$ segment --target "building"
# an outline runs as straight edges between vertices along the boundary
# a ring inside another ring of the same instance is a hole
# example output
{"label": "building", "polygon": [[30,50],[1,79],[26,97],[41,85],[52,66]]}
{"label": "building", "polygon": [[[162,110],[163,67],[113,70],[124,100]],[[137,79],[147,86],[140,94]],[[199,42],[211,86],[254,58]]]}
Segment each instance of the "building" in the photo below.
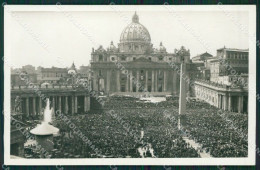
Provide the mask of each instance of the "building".
{"label": "building", "polygon": [[210,69],[210,80],[196,80],[194,84],[194,93],[197,98],[205,101],[212,105],[224,110],[233,111],[231,112],[248,113],[248,50],[240,49],[228,48],[224,48],[226,47],[217,50],[217,56],[207,60],[207,64]]}
{"label": "building", "polygon": [[210,80],[215,82],[218,81],[218,77],[220,76],[237,75],[244,74],[248,74],[248,49],[242,49],[228,48],[224,47],[217,50],[217,56],[210,60],[210,68],[211,76]]}
{"label": "building", "polygon": [[203,62],[213,57],[213,55],[212,55],[207,52],[200,54],[194,57],[192,57],[192,61],[193,63],[198,61],[202,61]]}
{"label": "building", "polygon": [[[151,37],[147,29],[141,24],[140,24],[138,15],[135,13],[132,18],[132,22],[122,31],[117,48],[112,41],[107,51],[101,45],[97,50],[92,49],[91,59],[92,85],[95,91],[102,91],[106,93],[124,93],[149,92],[161,94],[179,94],[179,85],[180,79],[177,73],[178,69],[173,68],[169,63],[174,63],[174,67],[179,67],[181,61],[181,57],[176,55],[176,53],[168,53],[166,49],[161,42],[158,48],[153,48],[153,44],[151,42]],[[190,61],[190,55],[189,51],[182,47],[184,54],[183,60],[188,64]]]}
{"label": "building", "polygon": [[28,66],[24,66],[21,68],[17,68],[13,69],[12,67],[11,72],[11,85],[14,86],[27,86],[31,83],[37,83],[37,75],[36,71],[34,67],[30,65],[26,65]]}
{"label": "building", "polygon": [[37,80],[39,84],[44,83],[59,84],[65,84],[68,76],[68,69],[66,68],[62,68],[54,67],[48,68],[38,67],[37,70]]}

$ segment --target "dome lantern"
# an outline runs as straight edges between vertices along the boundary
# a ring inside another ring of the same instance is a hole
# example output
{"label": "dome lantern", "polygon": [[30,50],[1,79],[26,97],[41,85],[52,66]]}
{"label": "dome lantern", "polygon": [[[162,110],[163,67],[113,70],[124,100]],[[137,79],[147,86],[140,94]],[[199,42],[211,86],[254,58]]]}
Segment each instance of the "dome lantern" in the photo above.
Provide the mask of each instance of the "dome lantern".
{"label": "dome lantern", "polygon": [[136,11],[132,18],[132,22],[135,23],[139,23],[139,18],[137,14],[136,15]]}

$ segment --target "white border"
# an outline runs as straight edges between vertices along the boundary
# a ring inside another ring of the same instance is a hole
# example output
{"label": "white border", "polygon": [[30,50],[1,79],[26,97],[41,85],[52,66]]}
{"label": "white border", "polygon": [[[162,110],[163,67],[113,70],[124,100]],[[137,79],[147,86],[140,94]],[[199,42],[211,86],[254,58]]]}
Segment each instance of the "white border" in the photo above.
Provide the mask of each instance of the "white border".
{"label": "white border", "polygon": [[[144,158],[146,159],[138,158],[98,158],[92,159],[88,158],[80,159],[10,159],[10,119],[6,118],[10,113],[10,70],[6,61],[4,64],[5,70],[4,85],[5,89],[4,100],[5,115],[4,126],[4,161],[5,165],[255,165],[255,158],[256,114],[256,43],[249,39],[249,88],[250,86],[249,95],[249,102],[248,106],[249,110],[249,135],[249,148],[249,158]],[[9,20],[11,16],[9,11],[59,11],[55,5],[8,5],[8,11],[4,9],[4,48],[5,52],[4,56],[8,56],[11,51],[10,43],[7,35],[10,33],[8,29]],[[249,29],[250,35],[256,35],[256,5],[229,5],[224,7],[230,11],[249,11]],[[72,11],[114,11],[110,6],[98,5],[84,6],[70,6],[62,5],[63,10]],[[180,5],[174,6],[174,10],[179,11],[223,11],[216,5],[205,5],[187,6]],[[162,11],[167,9],[163,5],[143,6],[133,6],[118,6],[116,7],[123,11]]]}

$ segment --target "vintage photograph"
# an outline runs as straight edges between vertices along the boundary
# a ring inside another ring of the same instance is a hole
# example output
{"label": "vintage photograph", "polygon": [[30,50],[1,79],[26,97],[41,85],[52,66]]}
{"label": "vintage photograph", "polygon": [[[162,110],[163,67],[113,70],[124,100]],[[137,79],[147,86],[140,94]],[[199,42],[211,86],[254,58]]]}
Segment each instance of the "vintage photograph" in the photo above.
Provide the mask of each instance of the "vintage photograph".
{"label": "vintage photograph", "polygon": [[178,164],[237,164],[251,165],[255,164],[255,76],[256,72],[255,65],[256,58],[255,49],[255,6],[226,6],[220,3],[213,6],[179,7],[165,4],[156,6],[123,6],[112,4],[105,6],[67,6],[58,2],[55,6],[14,6],[5,4],[5,54],[4,58],[5,70],[5,108],[5,160],[12,164],[36,164],[41,163],[58,165],[67,164],[123,164],[143,164],[148,163],[161,165]]}

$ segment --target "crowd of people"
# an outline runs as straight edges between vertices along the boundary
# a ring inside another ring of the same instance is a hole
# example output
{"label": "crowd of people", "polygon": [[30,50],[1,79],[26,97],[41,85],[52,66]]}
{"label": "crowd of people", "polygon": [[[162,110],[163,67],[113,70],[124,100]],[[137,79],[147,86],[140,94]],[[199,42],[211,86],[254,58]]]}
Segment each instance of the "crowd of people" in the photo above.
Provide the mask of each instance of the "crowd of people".
{"label": "crowd of people", "polygon": [[[200,157],[200,150],[197,150],[183,139],[184,134],[201,145],[203,149],[213,157],[243,157],[247,156],[247,136],[248,118],[246,114],[242,114],[229,112],[219,112],[219,109],[213,107],[206,103],[197,101],[187,101],[187,112],[179,117],[178,113],[178,100],[171,99],[157,103],[151,103],[132,97],[106,97],[102,110],[93,111],[87,114],[67,115],[70,121],[74,123],[76,128],[88,138],[91,143],[85,142],[79,134],[74,132],[68,124],[62,120],[57,119],[53,122],[56,127],[60,129],[60,135],[54,138],[54,146],[55,150],[52,154],[52,158],[95,158],[99,157],[122,158],[128,157],[135,158],[144,157],[140,153],[140,148],[144,148],[148,146],[153,153],[144,154],[153,157],[161,158],[188,157]],[[178,129],[178,118],[180,118],[180,123],[183,130]],[[231,126],[230,122],[234,123]]]}
{"label": "crowd of people", "polygon": [[248,116],[245,114],[230,112],[221,112],[217,109],[213,107],[207,106],[206,108],[198,109],[194,108],[188,109],[186,113],[182,116],[181,123],[191,138],[202,145],[202,147],[214,157],[247,157],[248,151],[248,144],[247,140],[248,136]]}
{"label": "crowd of people", "polygon": [[[95,150],[87,143],[84,142],[77,134],[73,133],[69,126],[62,121],[57,121],[56,126],[60,129],[61,135],[54,140],[59,144],[58,150],[66,151],[67,155],[80,155],[80,157],[113,157],[118,158],[130,157],[135,158],[142,157],[138,151],[138,148],[147,144],[152,146],[154,156],[159,158],[178,157],[198,157],[197,151],[187,144],[186,144],[176,126],[173,126],[169,119],[163,116],[163,110],[151,109],[137,109],[130,108],[123,111],[120,109],[114,110],[113,115],[106,113],[81,115],[80,119],[77,117],[69,117],[72,121],[91,141],[94,145]],[[96,153],[95,149],[100,150],[99,154]],[[145,133],[142,138],[141,132]],[[62,158],[65,155],[61,155]]]}

